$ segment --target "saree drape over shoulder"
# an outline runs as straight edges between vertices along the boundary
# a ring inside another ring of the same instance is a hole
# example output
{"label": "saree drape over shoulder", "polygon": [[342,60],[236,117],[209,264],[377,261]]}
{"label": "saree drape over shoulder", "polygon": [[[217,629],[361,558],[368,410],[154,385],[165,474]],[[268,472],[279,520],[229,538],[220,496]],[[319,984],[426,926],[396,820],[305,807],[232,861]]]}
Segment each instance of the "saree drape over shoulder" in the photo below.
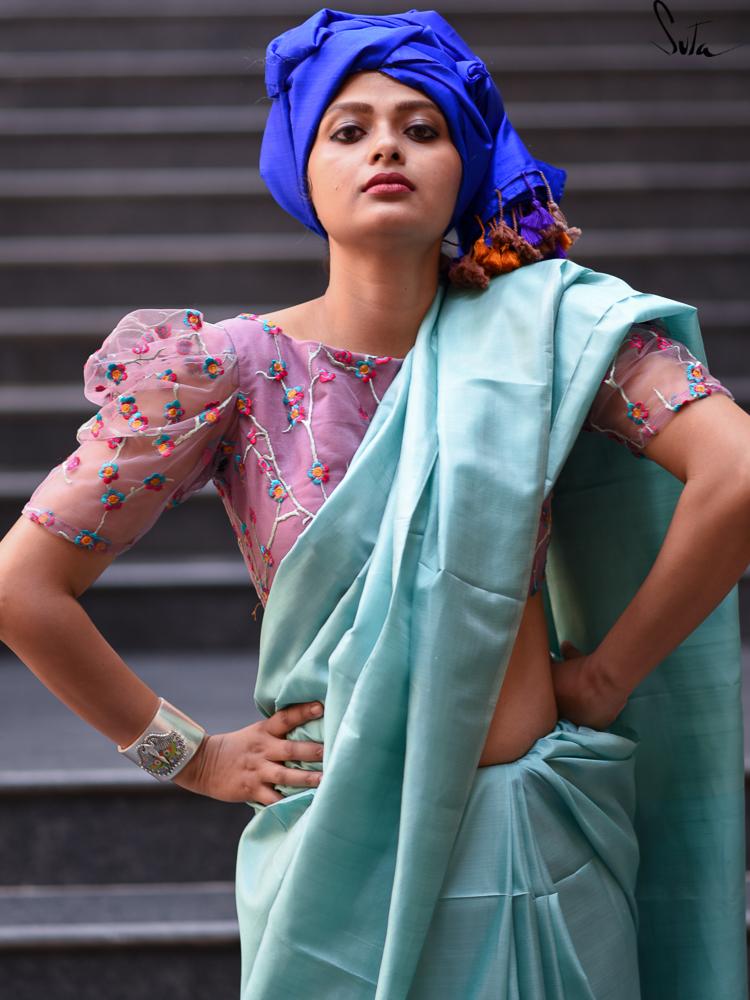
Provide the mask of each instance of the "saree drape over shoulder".
{"label": "saree drape over shoulder", "polygon": [[[401,370],[390,385],[344,478],[280,563],[263,621],[255,702],[265,717],[287,704],[317,699],[325,703],[325,717],[292,731],[290,738],[323,740],[325,777],[317,789],[280,786],[286,798],[267,807],[258,804],[240,842],[237,863],[237,899],[242,945],[242,997],[247,1000],[297,997],[400,1000],[409,994],[524,609],[541,504],[554,485],[556,507],[544,595],[553,653],[563,637],[588,652],[601,640],[641,584],[657,555],[683,484],[654,463],[641,461],[601,435],[580,434],[581,424],[609,364],[631,323],[661,318],[669,333],[706,361],[695,307],[634,289],[622,279],[554,258],[496,277],[484,293],[439,286]],[[640,859],[636,889],[640,989],[647,1000],[745,999],[744,807],[738,594],[736,585],[708,617],[636,689],[609,732],[637,739],[635,813]]]}

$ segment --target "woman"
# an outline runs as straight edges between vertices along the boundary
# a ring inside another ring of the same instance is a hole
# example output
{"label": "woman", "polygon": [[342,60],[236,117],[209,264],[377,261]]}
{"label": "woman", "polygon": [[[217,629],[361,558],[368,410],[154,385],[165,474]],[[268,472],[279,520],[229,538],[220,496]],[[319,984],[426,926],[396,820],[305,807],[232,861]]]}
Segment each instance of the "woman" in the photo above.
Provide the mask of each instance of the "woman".
{"label": "woman", "polygon": [[[261,171],[278,203],[330,242],[330,280],[324,296],[265,317],[251,312],[211,325],[194,309],[129,313],[86,364],[86,395],[105,404],[78,432],[80,448],[42,482],[0,547],[3,580],[47,580],[47,636],[19,622],[17,590],[4,587],[3,638],[49,687],[150,773],[224,801],[249,802],[257,811],[239,843],[237,878],[243,997],[594,998],[745,996],[741,729],[736,581],[749,561],[748,417],[698,360],[703,349],[694,309],[573,264],[564,254],[577,236],[557,208],[565,173],[531,157],[511,127],[487,70],[435,11],[369,18],[324,9],[269,45],[265,79],[273,103],[261,154]],[[265,610],[255,700],[266,719],[235,733],[211,735],[142,685],[103,642],[74,599],[168,507],[183,500],[213,477]],[[441,268],[441,242],[453,226],[463,253]],[[406,188],[368,185],[379,173],[405,175]],[[554,485],[555,511],[548,579],[542,583]],[[564,660],[550,659],[559,635],[577,639]],[[627,518],[639,498],[648,518]]]}

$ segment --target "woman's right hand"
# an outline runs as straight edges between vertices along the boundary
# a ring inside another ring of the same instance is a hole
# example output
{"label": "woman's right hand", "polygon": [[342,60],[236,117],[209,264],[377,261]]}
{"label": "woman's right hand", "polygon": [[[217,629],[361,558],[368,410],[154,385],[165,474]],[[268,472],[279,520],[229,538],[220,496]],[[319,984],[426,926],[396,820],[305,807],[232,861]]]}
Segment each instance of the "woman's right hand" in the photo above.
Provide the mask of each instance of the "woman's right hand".
{"label": "woman's right hand", "polygon": [[314,701],[290,705],[280,709],[269,717],[236,731],[208,735],[190,761],[173,779],[174,783],[196,793],[225,802],[257,802],[267,805],[285,798],[273,788],[273,784],[317,787],[322,777],[322,771],[287,767],[282,763],[289,760],[322,761],[324,746],[322,742],[284,739],[286,733],[310,720],[323,717],[323,705]]}

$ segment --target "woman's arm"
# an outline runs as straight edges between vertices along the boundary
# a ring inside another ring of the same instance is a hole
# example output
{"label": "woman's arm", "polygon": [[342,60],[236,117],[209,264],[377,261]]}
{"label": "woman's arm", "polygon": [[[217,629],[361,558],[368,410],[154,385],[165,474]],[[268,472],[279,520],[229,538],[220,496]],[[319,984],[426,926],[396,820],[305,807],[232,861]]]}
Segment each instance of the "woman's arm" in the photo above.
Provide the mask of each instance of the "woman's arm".
{"label": "woman's arm", "polygon": [[712,612],[736,583],[750,562],[750,416],[727,396],[717,394],[682,409],[644,449],[645,455],[685,483],[658,556],[642,585],[596,649],[588,657],[593,677],[603,691],[608,688],[625,697]]}
{"label": "woman's arm", "polygon": [[125,663],[99,632],[77,599],[116,557],[112,554],[91,552],[43,530],[25,517],[20,517],[0,542],[0,639],[28,666],[41,682],[73,711],[114,743],[127,746],[144,731],[159,706],[159,697]]}

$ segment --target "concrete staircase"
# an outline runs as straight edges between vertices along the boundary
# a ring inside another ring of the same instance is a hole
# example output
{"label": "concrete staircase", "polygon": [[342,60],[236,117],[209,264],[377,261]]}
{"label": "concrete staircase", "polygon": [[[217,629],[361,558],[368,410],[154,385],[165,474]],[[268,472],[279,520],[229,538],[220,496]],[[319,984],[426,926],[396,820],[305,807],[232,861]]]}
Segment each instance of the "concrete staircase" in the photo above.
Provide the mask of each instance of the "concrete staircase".
{"label": "concrete staircase", "polygon": [[[318,8],[289,0],[252,7],[241,0],[106,0],[0,0],[0,533],[6,532],[40,479],[75,447],[75,430],[94,410],[82,395],[82,364],[124,314],[137,307],[195,307],[212,322],[243,311],[269,312],[324,290],[323,243],[274,205],[256,167],[268,103],[263,86],[263,54],[268,41]],[[573,259],[643,288],[698,305],[711,369],[732,389],[741,405],[750,407],[750,359],[747,344],[750,183],[750,51],[746,46],[714,59],[666,55],[654,46],[668,44],[649,6],[638,0],[615,0],[604,8],[592,0],[507,0],[501,5],[474,1],[439,8],[496,74],[511,119],[533,152],[570,172],[562,209],[584,232]],[[167,988],[176,1000],[229,1000],[238,994],[239,952],[233,885],[237,840],[253,813],[249,807],[216,802],[152,780],[63,706],[8,652],[0,660],[0,875],[0,996],[9,1000],[134,999]],[[189,503],[168,513],[83,596],[82,603],[104,635],[150,685],[215,731],[236,729],[258,719],[253,703],[259,624],[250,614],[257,602],[218,498],[210,485]],[[712,18],[700,37],[718,51],[748,37],[750,10],[745,2],[683,0],[675,14],[685,36],[692,21]],[[743,633],[750,659],[750,577],[741,582]],[[347,4],[347,11],[392,12],[390,4]]]}

